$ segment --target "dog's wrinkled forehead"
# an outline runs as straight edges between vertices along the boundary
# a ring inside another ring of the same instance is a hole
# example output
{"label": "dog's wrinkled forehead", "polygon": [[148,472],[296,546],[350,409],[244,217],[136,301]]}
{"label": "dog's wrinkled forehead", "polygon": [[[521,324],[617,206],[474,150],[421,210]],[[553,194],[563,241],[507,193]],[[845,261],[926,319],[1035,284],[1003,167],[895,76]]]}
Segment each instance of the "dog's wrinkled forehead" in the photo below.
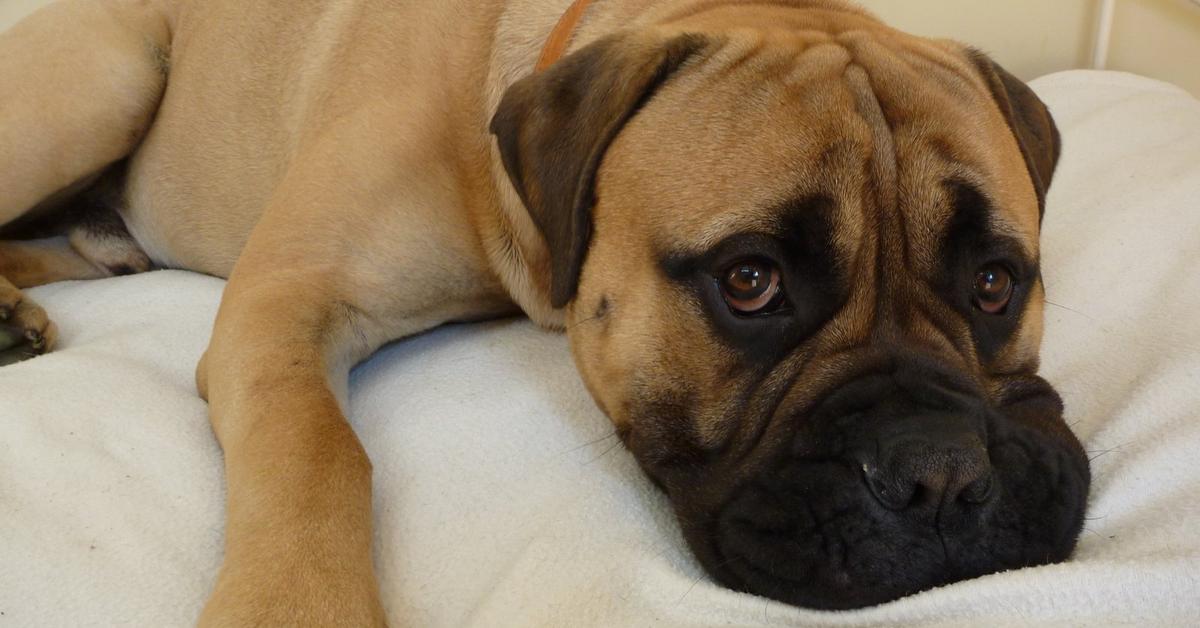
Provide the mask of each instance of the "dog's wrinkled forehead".
{"label": "dog's wrinkled forehead", "polygon": [[939,241],[961,205],[962,191],[986,204],[989,228],[1018,240],[1029,258],[1037,259],[1038,201],[1015,141],[977,69],[960,46],[923,40],[882,29],[875,31],[735,31],[713,45],[710,52],[660,90],[614,142],[598,180],[597,222],[628,219],[649,227],[659,246],[701,252],[736,232],[774,232],[781,228],[780,208],[806,206],[805,200],[825,199],[839,255],[850,260],[871,238],[898,235],[898,251],[916,271],[935,268]]}

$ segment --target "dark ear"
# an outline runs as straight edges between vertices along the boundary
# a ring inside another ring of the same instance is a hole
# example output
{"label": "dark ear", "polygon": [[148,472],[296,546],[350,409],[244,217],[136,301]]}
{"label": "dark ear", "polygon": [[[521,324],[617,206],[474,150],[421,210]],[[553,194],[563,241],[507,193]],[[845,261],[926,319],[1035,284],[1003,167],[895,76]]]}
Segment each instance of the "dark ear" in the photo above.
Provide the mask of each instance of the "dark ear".
{"label": "dark ear", "polygon": [[972,50],[970,56],[984,76],[1001,111],[1005,116],[1022,152],[1037,194],[1041,215],[1045,210],[1045,197],[1061,152],[1061,142],[1060,135],[1052,117],[1044,104],[1028,86],[1005,70],[981,52]]}
{"label": "dark ear", "polygon": [[629,34],[606,37],[559,61],[544,72],[521,79],[507,90],[491,123],[491,132],[496,135],[503,164],[514,186],[548,245],[552,264],[551,299],[553,307],[562,308],[574,298],[591,235],[595,177],[604,154],[621,129],[660,85],[702,45],[700,37],[684,35],[669,40]]}

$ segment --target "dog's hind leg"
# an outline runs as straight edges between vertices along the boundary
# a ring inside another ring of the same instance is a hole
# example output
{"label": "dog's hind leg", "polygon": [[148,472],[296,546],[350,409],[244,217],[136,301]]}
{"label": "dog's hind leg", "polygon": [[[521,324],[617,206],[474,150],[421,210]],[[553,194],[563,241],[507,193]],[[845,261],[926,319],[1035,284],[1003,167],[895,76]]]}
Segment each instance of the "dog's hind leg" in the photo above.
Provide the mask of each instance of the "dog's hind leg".
{"label": "dog's hind leg", "polygon": [[105,276],[105,272],[90,262],[72,248],[67,238],[57,237],[33,241],[0,241],[0,366],[37,356],[52,349],[56,339],[56,329],[41,306],[24,294],[21,289],[63,280],[99,278]]}
{"label": "dog's hind leg", "polygon": [[26,241],[0,241],[0,366],[36,356],[52,349],[56,338],[55,328],[42,308],[21,291],[21,289],[61,281],[99,278],[145,271],[150,267],[150,261],[127,232],[115,212],[108,212],[71,226],[66,237],[57,237]]}
{"label": "dog's hind leg", "polygon": [[20,289],[68,280],[90,279],[141,272],[150,269],[150,261],[127,230],[114,202],[118,198],[122,176],[102,177],[99,184],[46,215],[34,211],[33,220],[20,221],[0,231],[0,238],[20,238],[13,240],[0,239],[0,366],[32,357],[52,349],[56,338],[55,328],[42,309]]}
{"label": "dog's hind leg", "polygon": [[41,9],[0,35],[0,225],[7,224],[55,193],[97,173],[129,154],[138,144],[151,123],[165,87],[171,35],[168,20],[154,0],[64,0]]}
{"label": "dog's hind leg", "polygon": [[[97,174],[133,151],[151,124],[165,87],[171,28],[157,0],[63,0],[43,8],[0,35],[0,226],[7,225],[47,200]],[[0,242],[0,364],[42,353],[53,346],[56,331],[43,310],[19,289],[65,279],[85,279],[138,269],[144,258],[128,238],[112,237],[112,230],[95,221],[71,227],[69,237],[33,242]]]}
{"label": "dog's hind leg", "polygon": [[117,209],[121,204],[124,173],[118,168],[102,177],[90,188],[50,211],[36,210],[18,222],[0,229],[0,274],[17,287],[26,288],[66,280],[90,279],[143,272],[151,268],[151,262],[129,232]]}
{"label": "dog's hind leg", "polygon": [[0,241],[0,276],[17,289],[29,288],[60,281],[101,278],[109,275],[90,262],[72,247],[68,239],[63,236],[25,241]]}

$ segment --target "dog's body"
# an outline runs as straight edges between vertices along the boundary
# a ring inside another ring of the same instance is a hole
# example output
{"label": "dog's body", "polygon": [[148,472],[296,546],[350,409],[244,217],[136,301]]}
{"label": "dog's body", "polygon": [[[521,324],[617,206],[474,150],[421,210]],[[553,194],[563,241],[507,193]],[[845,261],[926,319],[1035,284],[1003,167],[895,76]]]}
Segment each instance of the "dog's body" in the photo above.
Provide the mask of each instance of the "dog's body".
{"label": "dog's body", "polygon": [[[41,11],[0,39],[0,226],[55,212],[60,200],[115,163],[127,159],[113,199],[132,237],[75,229],[68,244],[0,242],[0,300],[37,351],[53,342],[51,323],[16,287],[144,269],[147,261],[230,278],[212,340],[196,376],[226,457],[229,505],[225,564],[204,618],[219,626],[231,622],[363,625],[383,621],[371,563],[370,465],[342,416],[348,369],[382,344],[448,322],[523,312],[545,327],[570,327],[573,351],[589,389],[653,478],[671,493],[697,555],[722,581],[784,599],[829,607],[870,603],[983,570],[1065,556],[1078,529],[1078,477],[1054,528],[1053,550],[1036,544],[1044,558],[1008,557],[940,576],[923,574],[862,599],[818,591],[797,596],[726,573],[696,525],[721,504],[735,502],[729,487],[777,459],[781,434],[776,417],[820,406],[842,374],[883,360],[879,347],[917,347],[957,373],[988,406],[1005,407],[1036,371],[1042,289],[1036,275],[1039,210],[1058,151],[1036,108],[958,45],[909,38],[838,1],[622,0],[594,3],[570,29],[572,54],[542,74],[528,77],[569,0],[488,0],[293,2],[262,0],[68,0]],[[891,207],[903,217],[895,224],[860,209],[799,228],[813,261],[838,272],[787,290],[820,305],[782,341],[742,354],[739,344],[767,334],[700,317],[706,298],[680,286],[663,292],[664,276],[686,284],[713,247],[742,231],[772,232],[801,206],[825,206],[831,198],[848,207]],[[867,266],[921,275],[951,256],[938,234],[959,221],[932,175],[931,155],[978,168],[950,167],[950,175],[1001,209],[984,221],[1028,261],[1026,291],[1010,328],[981,335],[922,290],[895,287]],[[723,468],[721,482],[678,476],[715,450],[744,466]],[[1038,427],[1073,457],[1078,446],[1056,419]],[[957,454],[938,454],[942,484],[967,463]],[[693,70],[646,102],[680,68],[704,63],[723,71]],[[893,57],[928,66],[911,78],[888,64]],[[760,362],[780,346],[794,347],[770,369]],[[690,107],[708,118],[697,124],[675,114]],[[776,86],[816,85],[800,97]],[[679,485],[696,481],[696,497],[680,497]],[[897,119],[923,121],[907,133]]]}

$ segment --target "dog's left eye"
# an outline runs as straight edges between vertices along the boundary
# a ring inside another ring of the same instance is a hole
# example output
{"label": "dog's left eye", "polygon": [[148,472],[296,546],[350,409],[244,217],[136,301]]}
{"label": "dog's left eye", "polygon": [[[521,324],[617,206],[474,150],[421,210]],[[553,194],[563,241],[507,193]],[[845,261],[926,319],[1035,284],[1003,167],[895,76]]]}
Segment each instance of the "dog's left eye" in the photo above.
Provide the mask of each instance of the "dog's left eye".
{"label": "dog's left eye", "polygon": [[781,284],[781,273],[775,265],[763,260],[750,259],[740,261],[727,268],[720,279],[722,295],[729,307],[739,314],[748,315],[766,313],[781,302],[782,289]]}
{"label": "dog's left eye", "polygon": [[974,299],[976,307],[987,314],[1003,314],[1012,298],[1016,282],[1007,268],[1000,263],[990,263],[977,270],[974,287]]}

